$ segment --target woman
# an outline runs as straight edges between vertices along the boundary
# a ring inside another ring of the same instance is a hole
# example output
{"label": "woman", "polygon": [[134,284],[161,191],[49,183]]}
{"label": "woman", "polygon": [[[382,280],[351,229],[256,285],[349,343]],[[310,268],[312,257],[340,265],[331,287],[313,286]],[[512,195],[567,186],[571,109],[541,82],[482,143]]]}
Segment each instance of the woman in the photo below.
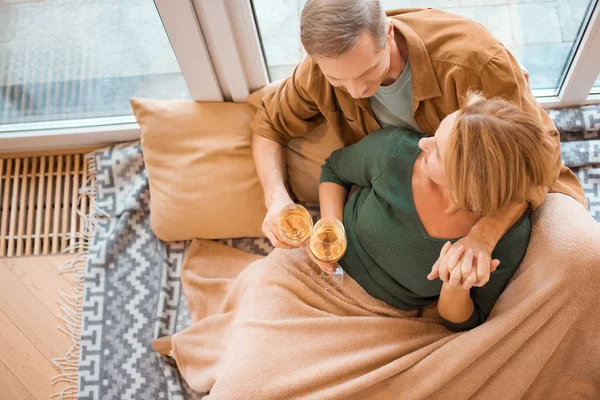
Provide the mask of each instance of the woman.
{"label": "woman", "polygon": [[[502,266],[492,274],[484,287],[475,287],[477,258],[482,256],[468,252],[460,268],[455,268],[445,282],[433,279],[436,275],[431,269],[440,254],[446,251],[451,243],[466,235],[481,217],[493,214],[510,203],[526,203],[533,190],[548,187],[553,181],[552,168],[543,161],[551,158],[552,143],[547,140],[538,124],[514,105],[500,99],[488,100],[471,93],[464,108],[444,118],[434,137],[421,138],[413,132],[396,129],[386,129],[370,135],[358,143],[333,153],[322,168],[320,192],[321,217],[334,217],[344,222],[348,239],[348,250],[340,262],[341,267],[372,296],[400,309],[413,310],[426,306],[439,298],[438,310],[446,327],[454,331],[470,329],[484,322],[497,299],[525,255],[531,229],[528,213],[523,214],[498,243],[493,253],[495,269],[501,259]],[[359,189],[343,204],[352,185],[358,185]],[[332,269],[321,265],[327,273]]]}
{"label": "woman", "polygon": [[[155,351],[173,356],[188,385],[198,392],[210,391],[213,398],[237,399],[248,398],[400,398],[423,398],[437,391],[442,398],[449,398],[440,389],[454,383],[447,379],[413,385],[433,368],[426,360],[436,349],[443,359],[443,346],[452,340],[452,331],[471,329],[485,321],[494,303],[522,260],[529,240],[530,224],[528,213],[520,217],[496,246],[493,256],[502,262],[482,287],[474,287],[474,270],[467,262],[451,271],[445,282],[436,279],[431,266],[448,247],[446,243],[467,234],[480,217],[494,212],[511,202],[524,203],[535,190],[543,190],[553,182],[552,167],[543,164],[553,147],[536,123],[515,106],[501,99],[487,100],[472,94],[462,109],[443,120],[434,138],[420,138],[409,131],[394,129],[373,133],[355,145],[334,152],[323,167],[320,189],[321,215],[342,219],[347,231],[348,250],[340,262],[347,274],[340,285],[332,288],[327,281],[313,280],[310,275],[319,269],[303,248],[290,251],[275,249],[268,257],[250,264],[230,284],[217,312],[206,311],[215,300],[206,298],[219,282],[200,276],[195,284],[186,284],[187,271],[181,274],[188,303],[196,317],[192,326],[170,338],[162,338],[152,343]],[[451,357],[464,358],[467,365],[476,357],[464,349]],[[479,381],[466,377],[458,391]],[[347,192],[352,185],[360,186],[346,202]],[[468,254],[466,259],[472,261],[478,255]]]}

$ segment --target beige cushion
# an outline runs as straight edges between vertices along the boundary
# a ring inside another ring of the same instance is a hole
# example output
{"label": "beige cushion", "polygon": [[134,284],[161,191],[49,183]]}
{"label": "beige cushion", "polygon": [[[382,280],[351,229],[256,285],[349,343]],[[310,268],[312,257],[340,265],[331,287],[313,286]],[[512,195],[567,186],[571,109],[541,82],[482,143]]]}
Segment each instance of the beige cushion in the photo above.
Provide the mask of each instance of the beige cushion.
{"label": "beige cushion", "polygon": [[[288,145],[286,157],[288,170],[288,179],[290,187],[293,192],[300,201],[309,202],[318,202],[318,189],[321,167],[328,156],[335,150],[343,147],[343,143],[335,133],[328,126],[325,122],[304,137],[295,138],[291,139]],[[252,93],[248,98],[248,102],[257,108],[260,107],[262,97],[268,93],[277,89],[283,81],[276,81]]]}
{"label": "beige cushion", "polygon": [[132,99],[131,103],[142,132],[141,142],[150,186],[152,230],[162,241],[186,240],[194,238],[210,239],[255,236],[262,236],[261,227],[266,211],[262,189],[256,173],[251,150],[251,132],[249,126],[256,110],[248,104],[220,103],[203,103],[187,101],[163,101],[140,99]]}

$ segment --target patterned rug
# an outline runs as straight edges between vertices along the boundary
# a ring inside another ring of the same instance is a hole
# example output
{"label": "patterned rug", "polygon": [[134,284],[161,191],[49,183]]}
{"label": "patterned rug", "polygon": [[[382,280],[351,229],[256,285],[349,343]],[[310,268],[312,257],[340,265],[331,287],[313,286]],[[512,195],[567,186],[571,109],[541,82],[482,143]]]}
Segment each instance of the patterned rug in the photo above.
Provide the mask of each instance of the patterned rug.
{"label": "patterned rug", "polygon": [[[148,182],[139,143],[114,146],[94,154],[96,175],[95,196],[95,234],[89,245],[87,264],[83,276],[84,282],[79,349],[79,370],[77,379],[78,399],[198,399],[203,396],[194,393],[182,382],[172,361],[165,357],[158,357],[149,346],[153,339],[181,330],[189,324],[190,318],[180,284],[180,268],[188,242],[163,243],[152,233],[149,214],[149,195]],[[265,255],[272,249],[264,238],[244,238],[220,241],[225,244],[250,252]]]}
{"label": "patterned rug", "polygon": [[[66,268],[82,274],[83,284],[81,297],[66,298],[66,329],[73,336],[75,344],[65,359],[55,360],[62,373],[59,378],[71,382],[72,386],[55,396],[62,399],[77,398],[81,400],[104,399],[157,399],[182,400],[202,398],[202,394],[193,393],[181,379],[173,362],[154,353],[150,346],[152,339],[179,331],[188,326],[191,318],[180,285],[180,269],[188,242],[162,243],[152,232],[150,223],[148,182],[139,143],[129,143],[97,151],[91,155],[91,173],[95,173],[96,183],[85,189],[95,197],[94,214],[86,218],[90,231],[86,238],[88,249],[87,260],[78,258]],[[600,141],[589,135],[583,141],[581,134],[567,132],[563,138],[563,157],[566,164],[572,167],[581,181],[588,198],[592,215],[600,222]],[[265,238],[224,239],[219,242],[248,252],[265,255],[273,249]],[[578,114],[565,114],[553,115],[558,125],[572,118],[579,121],[593,121]],[[316,217],[317,205],[309,205],[310,212]],[[594,121],[600,131],[600,117]]]}
{"label": "patterned rug", "polygon": [[587,106],[554,110],[547,111],[560,132],[561,140],[561,151],[563,163],[573,170],[577,176],[583,188],[588,201],[589,210],[596,221],[600,222],[600,105]]}

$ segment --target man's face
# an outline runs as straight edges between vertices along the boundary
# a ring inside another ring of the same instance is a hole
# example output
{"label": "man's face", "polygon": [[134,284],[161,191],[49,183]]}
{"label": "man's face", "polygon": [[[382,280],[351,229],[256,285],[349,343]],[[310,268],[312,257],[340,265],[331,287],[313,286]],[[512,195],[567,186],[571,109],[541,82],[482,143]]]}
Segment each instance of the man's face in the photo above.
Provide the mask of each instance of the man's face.
{"label": "man's face", "polygon": [[357,42],[354,48],[349,51],[345,54],[334,58],[314,58],[329,83],[336,87],[341,87],[347,90],[350,95],[354,98],[368,98],[373,96],[377,91],[389,69],[390,63],[390,42],[389,35],[386,45],[383,49],[379,49],[369,32],[364,32]]}

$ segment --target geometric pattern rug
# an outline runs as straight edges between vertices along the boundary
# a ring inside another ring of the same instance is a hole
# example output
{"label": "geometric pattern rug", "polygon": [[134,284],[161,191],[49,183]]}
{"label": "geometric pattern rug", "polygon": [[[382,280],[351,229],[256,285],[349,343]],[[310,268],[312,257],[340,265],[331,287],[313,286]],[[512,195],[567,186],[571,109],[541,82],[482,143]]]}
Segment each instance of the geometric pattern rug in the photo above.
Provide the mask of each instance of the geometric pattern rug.
{"label": "geometric pattern rug", "polygon": [[[153,399],[181,400],[200,399],[203,395],[192,392],[179,375],[174,363],[168,357],[160,357],[151,350],[151,340],[183,329],[190,324],[189,311],[180,286],[180,267],[189,242],[163,243],[151,231],[149,208],[149,186],[139,142],[118,145],[95,152],[92,156],[96,177],[93,216],[95,231],[88,245],[87,261],[83,273],[82,312],[76,326],[81,326],[78,348],[78,371],[73,379],[78,400]],[[580,180],[588,199],[591,214],[600,223],[600,136],[589,134],[584,138],[576,132],[564,134],[561,130],[563,162],[572,168]],[[241,238],[217,241],[250,253],[266,255],[273,249],[266,238]],[[595,123],[595,115],[555,114],[551,116],[558,125],[572,118],[588,124]],[[306,205],[315,218],[318,212],[316,205]]]}
{"label": "geometric pattern rug", "polygon": [[571,168],[578,178],[588,199],[589,211],[596,220],[600,223],[600,105],[591,105],[586,106],[548,110],[549,115],[555,124],[560,134],[562,159],[564,164]]}
{"label": "geometric pattern rug", "polygon": [[[150,223],[148,182],[139,143],[115,146],[95,153],[96,175],[95,213],[97,228],[89,247],[87,265],[83,276],[84,282],[78,380],[78,396],[79,400],[114,399],[200,399],[202,395],[193,393],[180,378],[173,362],[168,357],[159,357],[151,348],[152,339],[177,332],[189,325],[190,317],[180,285],[180,268],[188,242],[162,243],[152,232]],[[265,238],[243,238],[219,241],[247,252],[265,255],[273,249]]]}

